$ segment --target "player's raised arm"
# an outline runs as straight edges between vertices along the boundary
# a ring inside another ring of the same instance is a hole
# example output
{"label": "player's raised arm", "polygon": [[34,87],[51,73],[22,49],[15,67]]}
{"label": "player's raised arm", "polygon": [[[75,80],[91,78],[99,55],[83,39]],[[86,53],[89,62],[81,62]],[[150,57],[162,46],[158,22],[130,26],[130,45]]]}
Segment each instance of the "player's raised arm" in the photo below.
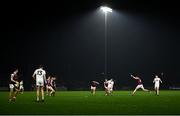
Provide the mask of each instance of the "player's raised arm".
{"label": "player's raised arm", "polygon": [[160,82],[163,83],[161,79],[160,78]]}
{"label": "player's raised arm", "polygon": [[130,76],[135,79],[140,79],[132,75]]}
{"label": "player's raised arm", "polygon": [[95,81],[91,81],[94,83],[99,84],[99,82]]}

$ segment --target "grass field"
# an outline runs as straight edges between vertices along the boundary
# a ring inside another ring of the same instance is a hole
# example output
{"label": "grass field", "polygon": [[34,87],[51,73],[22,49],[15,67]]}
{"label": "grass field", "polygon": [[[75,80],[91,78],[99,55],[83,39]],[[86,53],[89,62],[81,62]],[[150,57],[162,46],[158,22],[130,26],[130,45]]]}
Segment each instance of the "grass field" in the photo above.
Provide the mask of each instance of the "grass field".
{"label": "grass field", "polygon": [[94,96],[91,95],[89,91],[64,91],[62,92],[57,92],[55,96],[53,97],[46,96],[45,98],[45,102],[43,103],[36,103],[35,100],[36,99],[35,92],[26,92],[23,94],[18,94],[16,102],[13,102],[9,103],[8,100],[8,92],[0,92],[0,114],[180,114],[180,91],[161,91],[160,96],[155,96],[153,92],[151,93],[146,93],[138,90],[135,96],[131,96],[130,91],[115,91],[112,96],[104,96],[104,92],[102,91],[97,91],[97,94]]}

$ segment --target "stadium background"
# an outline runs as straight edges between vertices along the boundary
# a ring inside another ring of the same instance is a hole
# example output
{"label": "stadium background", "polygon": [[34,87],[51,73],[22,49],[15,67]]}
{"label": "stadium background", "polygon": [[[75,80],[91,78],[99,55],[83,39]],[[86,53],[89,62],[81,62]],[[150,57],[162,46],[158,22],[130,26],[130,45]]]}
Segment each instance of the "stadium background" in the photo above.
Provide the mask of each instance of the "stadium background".
{"label": "stadium background", "polygon": [[0,7],[2,12],[0,48],[1,57],[0,64],[0,87],[8,87],[11,72],[17,67],[20,69],[20,73],[24,81],[25,90],[31,90],[32,82],[32,74],[39,64],[43,64],[48,74],[57,76],[57,86],[62,89],[67,88],[67,90],[86,90],[89,88],[91,80],[96,80],[101,83],[98,88],[102,89],[104,79],[103,75],[104,69],[104,29],[103,14],[98,11],[99,6],[106,2],[110,6],[113,8],[113,14],[108,16],[108,72],[115,81],[115,89],[118,90],[135,88],[136,82],[130,78],[129,74],[137,74],[142,78],[145,87],[153,88],[152,82],[154,73],[164,73],[163,79],[162,89],[166,89],[179,87],[180,80],[179,67],[180,64],[179,45],[180,40],[179,25],[180,27],[179,18],[180,20],[177,3],[174,1],[160,1],[150,0],[146,1],[140,0],[136,1],[130,0],[123,1],[123,0],[106,1],[100,0],[96,2],[95,1],[84,1],[61,1],[60,4],[52,3],[25,3],[21,6],[18,2],[14,3],[2,3],[4,7]]}

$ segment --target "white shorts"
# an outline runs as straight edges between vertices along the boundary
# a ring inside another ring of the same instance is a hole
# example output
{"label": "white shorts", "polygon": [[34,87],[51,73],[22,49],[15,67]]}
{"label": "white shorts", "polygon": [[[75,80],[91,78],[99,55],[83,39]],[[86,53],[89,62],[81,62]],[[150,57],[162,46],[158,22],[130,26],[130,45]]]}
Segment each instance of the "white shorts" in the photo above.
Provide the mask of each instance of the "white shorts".
{"label": "white shorts", "polygon": [[42,80],[37,80],[36,82],[36,86],[38,87],[42,86],[40,87],[44,87],[44,81]]}
{"label": "white shorts", "polygon": [[155,88],[159,88],[159,84],[155,84],[154,88],[155,86]]}
{"label": "white shorts", "polygon": [[22,90],[25,88],[22,86],[21,85],[19,89]]}
{"label": "white shorts", "polygon": [[13,84],[9,84],[9,88],[12,89],[14,89],[14,85]]}
{"label": "white shorts", "polygon": [[141,89],[139,88],[143,89],[144,89],[144,88],[143,84],[139,84],[141,85],[137,85],[136,89]]}
{"label": "white shorts", "polygon": [[52,90],[53,89],[52,86],[47,86],[49,85],[46,86],[48,90]]}
{"label": "white shorts", "polygon": [[92,86],[91,85],[91,90],[95,90],[97,88]]}

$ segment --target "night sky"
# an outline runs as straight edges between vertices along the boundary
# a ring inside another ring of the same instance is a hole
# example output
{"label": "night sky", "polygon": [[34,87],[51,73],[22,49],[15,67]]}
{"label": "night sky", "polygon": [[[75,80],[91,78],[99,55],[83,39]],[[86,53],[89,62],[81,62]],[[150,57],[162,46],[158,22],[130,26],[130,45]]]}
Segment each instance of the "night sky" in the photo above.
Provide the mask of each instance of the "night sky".
{"label": "night sky", "polygon": [[138,0],[71,0],[61,0],[57,3],[48,1],[49,2],[7,2],[1,3],[1,26],[0,49],[1,56],[0,65],[0,86],[8,86],[10,75],[17,66],[19,68],[21,76],[24,80],[26,89],[28,90],[32,83],[32,72],[41,64],[43,65],[48,74],[57,76],[57,82],[59,86],[65,86],[69,89],[82,88],[88,88],[90,81],[95,80],[99,81],[101,83],[100,88],[104,80],[103,74],[104,70],[104,15],[99,9],[101,5],[106,5],[112,8],[113,12],[106,17],[108,18],[107,25],[108,52],[108,74],[115,80],[116,88],[120,89],[123,87],[133,87],[137,84],[130,76],[130,74],[135,74],[141,77],[144,82],[144,86],[153,87],[153,74],[157,74],[164,73],[163,77],[161,77],[164,83],[162,87],[167,88],[171,86],[180,86],[180,73],[179,75],[180,57],[179,53],[180,45],[180,22],[178,1]]}

